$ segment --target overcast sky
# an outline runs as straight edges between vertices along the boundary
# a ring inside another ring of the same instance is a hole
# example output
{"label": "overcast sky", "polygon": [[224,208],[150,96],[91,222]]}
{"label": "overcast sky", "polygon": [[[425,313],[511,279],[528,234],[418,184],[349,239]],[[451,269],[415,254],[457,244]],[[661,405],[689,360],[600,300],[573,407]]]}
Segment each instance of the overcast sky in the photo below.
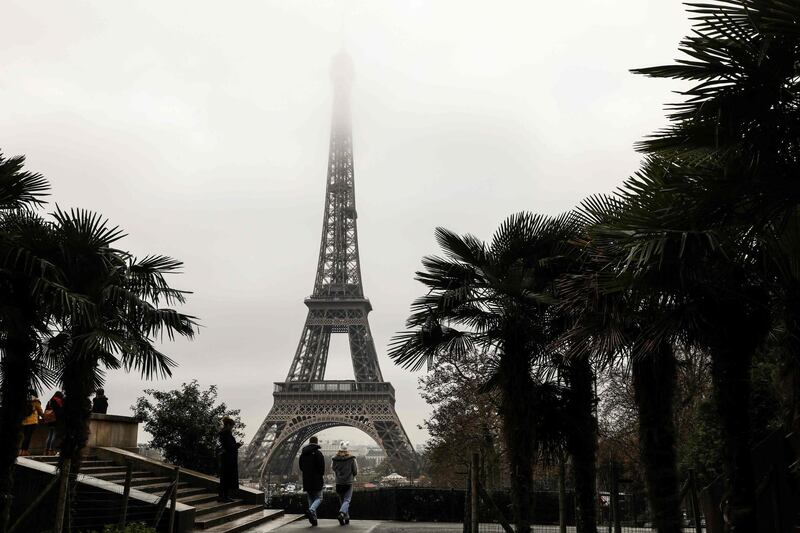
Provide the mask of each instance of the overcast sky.
{"label": "overcast sky", "polygon": [[[271,406],[272,382],[285,379],[307,311],[301,300],[311,293],[319,246],[331,105],[330,59],[343,42],[354,61],[353,113],[356,185],[361,258],[365,292],[374,306],[370,321],[384,376],[396,386],[398,412],[415,445],[427,438],[419,426],[429,410],[417,393],[417,376],[394,366],[385,354],[390,336],[403,327],[410,303],[423,289],[412,279],[423,255],[438,252],[432,233],[437,225],[487,238],[508,213],[525,210],[554,214],[568,209],[586,195],[611,190],[638,168],[633,143],[664,123],[663,103],[674,99],[676,84],[632,75],[627,69],[670,62],[689,26],[681,3],[673,0],[577,0],[569,2],[374,1],[75,1],[3,1],[0,40],[0,149],[7,155],[26,154],[28,169],[43,173],[53,184],[52,200],[62,206],[96,209],[129,233],[122,246],[137,254],[164,253],[185,261],[185,271],[173,284],[194,292],[184,311],[201,317],[203,328],[194,342],[177,341],[166,348],[180,364],[171,380],[142,383],[137,376],[114,372],[106,381],[111,413],[125,414],[144,387],[170,388],[192,379],[219,386],[221,400],[241,410],[249,439]],[[327,378],[353,378],[345,335],[333,337]],[[329,436],[367,442],[352,430],[330,430]]]}

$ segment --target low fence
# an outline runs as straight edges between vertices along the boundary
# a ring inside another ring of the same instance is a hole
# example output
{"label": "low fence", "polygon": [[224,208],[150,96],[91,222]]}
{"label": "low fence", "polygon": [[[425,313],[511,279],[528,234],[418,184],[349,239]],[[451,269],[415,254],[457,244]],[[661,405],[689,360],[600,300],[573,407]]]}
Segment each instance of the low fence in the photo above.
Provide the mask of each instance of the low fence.
{"label": "low fence", "polygon": [[[374,489],[358,489],[354,491],[350,509],[353,517],[359,519],[439,522],[460,522],[464,515],[464,490],[438,489],[418,487],[393,487]],[[307,496],[303,493],[285,493],[271,495],[267,507],[283,509],[288,513],[304,513],[308,507]],[[326,490],[323,494],[323,501],[317,512],[319,518],[336,518],[339,510],[339,501],[335,492]]]}
{"label": "low fence", "polygon": [[[462,522],[465,515],[465,501],[467,493],[465,490],[418,487],[388,487],[375,489],[355,489],[351,505],[351,515],[359,519],[382,520],[394,520],[418,522]],[[558,492],[536,492],[533,497],[533,514],[537,522],[558,524]],[[284,493],[271,495],[268,507],[284,509],[288,513],[304,513],[309,505],[305,493]],[[323,495],[323,502],[318,510],[318,515],[322,518],[336,518],[339,508],[338,496],[332,491],[325,491]],[[511,503],[509,491],[491,491],[492,499],[510,518],[511,515]],[[481,516],[490,516],[492,511],[488,503],[482,502]],[[574,513],[569,512],[567,516],[570,523],[574,523]],[[568,494],[569,501],[574,500],[571,490]]]}
{"label": "low fence", "polygon": [[[513,516],[510,490],[484,490],[482,480],[475,480],[479,491],[476,498],[472,499],[471,483],[466,489],[452,489],[417,487],[388,487],[373,489],[355,489],[351,506],[351,515],[358,519],[430,522],[469,523],[472,519],[471,502],[476,502],[477,510],[475,518],[480,524],[476,532],[503,531],[500,516],[510,523]],[[645,493],[619,491],[612,493],[600,491],[597,511],[598,525],[604,531],[640,532],[651,531]],[[555,490],[537,490],[532,494],[530,523],[537,524],[535,531],[559,531],[560,515],[559,492]],[[271,495],[268,506],[283,509],[288,513],[302,514],[309,508],[305,493],[284,493]],[[334,491],[326,491],[317,514],[322,518],[336,518],[340,504]],[[691,500],[697,493],[693,484],[685,484],[683,490],[685,498],[685,526],[693,533],[697,532]],[[575,526],[575,495],[573,490],[567,488],[564,492],[563,516],[564,524],[571,528]]]}

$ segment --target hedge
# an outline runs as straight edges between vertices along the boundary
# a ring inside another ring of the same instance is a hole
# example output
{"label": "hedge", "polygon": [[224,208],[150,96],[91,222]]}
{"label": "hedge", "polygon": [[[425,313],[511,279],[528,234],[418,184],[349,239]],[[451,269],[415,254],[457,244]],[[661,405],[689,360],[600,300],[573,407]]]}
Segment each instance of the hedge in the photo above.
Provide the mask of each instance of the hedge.
{"label": "hedge", "polygon": [[[377,520],[391,520],[429,522],[460,522],[464,519],[465,503],[465,490],[415,487],[391,487],[375,489],[355,489],[351,505],[351,515],[360,519]],[[533,513],[536,523],[558,523],[558,492],[536,491],[534,495]],[[273,495],[269,503],[270,507],[283,509],[288,513],[301,514],[306,511],[308,503],[305,493],[285,493]],[[339,508],[338,496],[334,493],[325,491],[323,495],[323,501],[318,510],[318,517],[323,518],[335,518]],[[502,510],[508,520],[512,520],[510,497],[509,491],[493,491],[492,497],[497,506]],[[480,517],[482,521],[489,522],[494,521],[494,515],[490,507],[481,501]],[[571,490],[567,495],[567,519],[570,524],[574,522],[574,499]]]}

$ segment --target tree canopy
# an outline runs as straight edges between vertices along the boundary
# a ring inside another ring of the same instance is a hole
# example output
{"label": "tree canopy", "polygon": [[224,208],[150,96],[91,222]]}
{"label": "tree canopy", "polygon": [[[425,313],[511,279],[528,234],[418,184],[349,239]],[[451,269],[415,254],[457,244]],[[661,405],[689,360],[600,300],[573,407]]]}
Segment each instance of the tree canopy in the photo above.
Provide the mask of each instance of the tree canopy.
{"label": "tree canopy", "polygon": [[146,396],[140,397],[132,408],[137,418],[144,423],[144,430],[152,436],[150,443],[152,447],[161,451],[166,460],[176,465],[207,473],[217,473],[217,462],[218,432],[220,431],[222,418],[227,416],[235,420],[234,437],[242,438],[244,426],[239,417],[240,410],[229,409],[225,403],[217,403],[218,395],[217,388],[214,384],[203,390],[195,379],[194,380],[188,383],[183,383],[179,389],[164,391],[145,389]]}

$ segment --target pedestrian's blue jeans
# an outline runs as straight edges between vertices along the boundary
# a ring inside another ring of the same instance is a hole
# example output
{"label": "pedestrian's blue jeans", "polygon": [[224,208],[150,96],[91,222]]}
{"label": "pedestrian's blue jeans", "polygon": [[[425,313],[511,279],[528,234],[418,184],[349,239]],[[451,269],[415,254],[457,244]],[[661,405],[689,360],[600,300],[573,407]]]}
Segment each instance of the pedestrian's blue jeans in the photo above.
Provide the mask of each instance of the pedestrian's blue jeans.
{"label": "pedestrian's blue jeans", "polygon": [[349,506],[352,498],[353,490],[353,486],[354,485],[350,484],[345,491],[341,491],[337,490],[341,503],[340,512],[346,515],[350,514],[349,513]]}
{"label": "pedestrian's blue jeans", "polygon": [[322,501],[322,491],[320,490],[318,491],[307,491],[307,495],[309,507],[309,511],[316,517],[316,512]]}

